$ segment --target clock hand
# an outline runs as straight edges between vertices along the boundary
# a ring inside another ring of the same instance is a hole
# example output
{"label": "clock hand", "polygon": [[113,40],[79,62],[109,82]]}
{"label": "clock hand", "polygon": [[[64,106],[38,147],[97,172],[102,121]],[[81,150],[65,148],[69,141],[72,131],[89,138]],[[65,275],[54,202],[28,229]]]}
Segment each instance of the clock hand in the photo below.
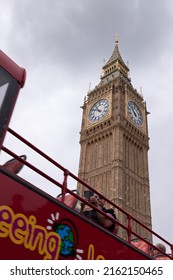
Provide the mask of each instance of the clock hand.
{"label": "clock hand", "polygon": [[95,111],[102,112],[102,110],[101,110],[97,107]]}
{"label": "clock hand", "polygon": [[136,118],[137,116],[137,114],[135,109],[133,108],[132,110],[135,116]]}

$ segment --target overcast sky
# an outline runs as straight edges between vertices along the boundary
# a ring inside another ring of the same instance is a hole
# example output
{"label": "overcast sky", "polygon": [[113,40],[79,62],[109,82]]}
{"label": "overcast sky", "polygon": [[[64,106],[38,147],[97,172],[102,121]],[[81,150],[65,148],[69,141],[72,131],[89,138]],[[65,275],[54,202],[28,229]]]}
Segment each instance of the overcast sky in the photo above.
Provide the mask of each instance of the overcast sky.
{"label": "overcast sky", "polygon": [[[19,133],[72,172],[77,175],[80,149],[79,141],[82,113],[81,107],[91,82],[91,89],[99,83],[104,61],[109,59],[114,48],[115,33],[119,34],[119,49],[124,61],[128,61],[133,87],[142,92],[147,104],[147,109],[151,113],[148,118],[150,142],[149,161],[153,229],[173,243],[172,211],[173,183],[173,74],[173,1],[168,0],[38,0],[0,0],[0,48],[6,53],[18,64],[27,69],[27,78],[25,86],[20,93],[10,127]],[[35,161],[41,167],[47,169],[47,165],[41,160],[36,158],[25,146],[17,144],[8,136],[5,142],[19,154],[27,154],[29,162]],[[49,192],[54,195],[58,191],[44,184],[40,183],[44,190],[49,188]],[[31,177],[30,172],[24,167],[20,175]],[[2,154],[0,161],[1,165],[8,158]],[[32,178],[34,182],[34,174]]]}

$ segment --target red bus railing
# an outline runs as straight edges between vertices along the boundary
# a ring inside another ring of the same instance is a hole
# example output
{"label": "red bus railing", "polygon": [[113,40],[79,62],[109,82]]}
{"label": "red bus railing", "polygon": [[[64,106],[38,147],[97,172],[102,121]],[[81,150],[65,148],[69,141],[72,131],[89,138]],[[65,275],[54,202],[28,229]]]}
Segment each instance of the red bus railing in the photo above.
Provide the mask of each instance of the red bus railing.
{"label": "red bus railing", "polygon": [[[13,157],[38,174],[53,184],[61,189],[61,202],[65,204],[65,198],[66,194],[70,194],[78,200],[86,204],[94,209],[98,211],[103,215],[107,216],[107,218],[115,222],[114,218],[107,215],[101,210],[95,207],[94,205],[87,201],[81,196],[71,190],[68,186],[68,181],[69,177],[73,179],[77,182],[82,185],[89,190],[93,191],[96,194],[101,198],[102,198],[110,205],[115,209],[119,211],[126,216],[127,221],[127,225],[122,224],[120,220],[115,220],[118,227],[126,231],[127,235],[127,239],[125,241],[132,245],[135,245],[132,241],[132,236],[144,242],[152,248],[151,253],[152,258],[153,251],[156,250],[158,251],[168,258],[173,260],[173,245],[155,232],[146,226],[134,217],[128,213],[120,207],[102,195],[97,191],[91,187],[85,182],[83,181],[50,157],[13,130],[8,127],[8,132],[38,154],[45,159],[54,166],[63,172],[63,178],[62,183],[58,181],[51,176],[41,170],[37,167],[16,154],[6,147],[2,145],[2,150],[6,153]],[[134,231],[132,225],[133,221],[134,222],[147,231],[154,237],[165,243],[170,249],[171,254],[167,254],[163,252],[155,246],[148,240],[145,237],[141,236]],[[121,239],[122,237],[117,236]]]}

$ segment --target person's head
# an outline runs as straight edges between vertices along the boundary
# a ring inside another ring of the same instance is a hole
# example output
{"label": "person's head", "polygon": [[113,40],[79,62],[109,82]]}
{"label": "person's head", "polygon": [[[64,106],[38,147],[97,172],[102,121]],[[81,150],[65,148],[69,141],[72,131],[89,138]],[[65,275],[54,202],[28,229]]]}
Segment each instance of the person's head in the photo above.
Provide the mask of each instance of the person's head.
{"label": "person's head", "polygon": [[162,253],[166,253],[166,248],[163,244],[159,243],[155,246],[160,250],[159,252],[158,250],[155,249],[154,251],[154,255],[155,257],[161,254],[161,252],[160,251],[164,252]]}
{"label": "person's head", "polygon": [[159,243],[156,245],[156,247],[165,253],[166,252],[166,248],[163,244]]}
{"label": "person's head", "polygon": [[99,202],[98,197],[97,195],[92,195],[94,196],[90,196],[89,201],[90,203],[96,206],[98,205],[98,200]]}

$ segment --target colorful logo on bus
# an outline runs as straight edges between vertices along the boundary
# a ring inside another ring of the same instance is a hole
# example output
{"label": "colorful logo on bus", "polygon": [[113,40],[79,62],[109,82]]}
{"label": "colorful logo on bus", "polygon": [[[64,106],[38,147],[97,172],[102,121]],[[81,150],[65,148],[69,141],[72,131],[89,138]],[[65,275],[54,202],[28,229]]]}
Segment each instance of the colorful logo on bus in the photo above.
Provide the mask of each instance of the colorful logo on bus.
{"label": "colorful logo on bus", "polygon": [[81,253],[82,255],[83,253],[83,249],[78,248],[78,233],[76,228],[74,224],[71,220],[67,219],[59,219],[59,213],[54,214],[51,214],[51,219],[47,219],[48,223],[47,229],[49,230],[53,230],[60,236],[61,240],[60,250],[60,254],[64,257],[74,256],[76,260],[77,259],[82,259]]}

